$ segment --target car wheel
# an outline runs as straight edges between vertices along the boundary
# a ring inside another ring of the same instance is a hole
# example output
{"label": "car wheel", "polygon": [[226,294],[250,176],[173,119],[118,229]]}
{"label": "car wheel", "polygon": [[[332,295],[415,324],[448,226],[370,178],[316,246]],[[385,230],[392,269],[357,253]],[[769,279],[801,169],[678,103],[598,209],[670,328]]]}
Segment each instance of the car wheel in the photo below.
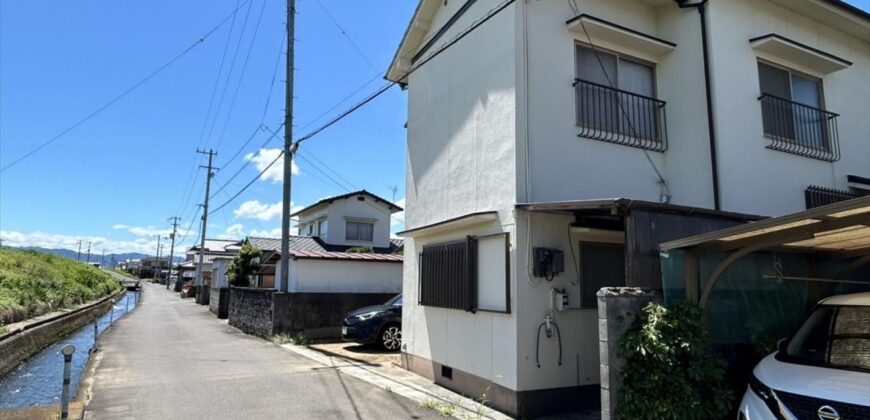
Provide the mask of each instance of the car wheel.
{"label": "car wheel", "polygon": [[379,343],[385,350],[392,351],[396,351],[400,350],[402,339],[402,334],[400,325],[396,324],[389,324],[381,331]]}

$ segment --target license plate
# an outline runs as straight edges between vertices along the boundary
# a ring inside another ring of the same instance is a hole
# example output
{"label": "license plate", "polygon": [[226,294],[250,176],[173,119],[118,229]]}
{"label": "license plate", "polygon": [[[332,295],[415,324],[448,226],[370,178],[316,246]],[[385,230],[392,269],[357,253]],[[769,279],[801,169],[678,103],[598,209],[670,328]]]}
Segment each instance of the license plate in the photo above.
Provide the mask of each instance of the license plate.
{"label": "license plate", "polygon": [[347,335],[347,328],[348,327],[344,326],[342,328],[342,335]]}

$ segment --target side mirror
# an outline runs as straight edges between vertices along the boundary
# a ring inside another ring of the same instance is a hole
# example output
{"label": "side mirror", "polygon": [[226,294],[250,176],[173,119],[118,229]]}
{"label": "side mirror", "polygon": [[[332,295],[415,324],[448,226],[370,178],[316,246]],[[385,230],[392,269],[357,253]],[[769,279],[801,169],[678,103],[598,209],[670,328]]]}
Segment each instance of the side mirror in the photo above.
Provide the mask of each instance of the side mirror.
{"label": "side mirror", "polygon": [[776,348],[779,353],[781,353],[785,354],[789,343],[789,339],[787,338],[781,338],[777,343],[777,344]]}

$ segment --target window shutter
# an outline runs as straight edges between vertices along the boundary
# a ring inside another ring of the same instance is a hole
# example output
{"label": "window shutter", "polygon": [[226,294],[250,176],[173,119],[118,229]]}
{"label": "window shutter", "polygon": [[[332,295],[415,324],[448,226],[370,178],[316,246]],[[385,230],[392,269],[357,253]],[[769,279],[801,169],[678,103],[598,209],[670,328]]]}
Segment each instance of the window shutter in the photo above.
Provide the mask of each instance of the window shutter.
{"label": "window shutter", "polygon": [[469,237],[462,241],[424,247],[420,255],[420,304],[426,306],[475,311],[477,299],[476,278],[477,273],[476,242],[473,238]]}

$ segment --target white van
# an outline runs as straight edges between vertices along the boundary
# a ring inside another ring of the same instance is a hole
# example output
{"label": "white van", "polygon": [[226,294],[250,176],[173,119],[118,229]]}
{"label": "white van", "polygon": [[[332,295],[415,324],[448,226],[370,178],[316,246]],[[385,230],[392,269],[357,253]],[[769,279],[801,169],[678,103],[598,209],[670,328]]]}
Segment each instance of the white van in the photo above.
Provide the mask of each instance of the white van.
{"label": "white van", "polygon": [[784,419],[816,419],[825,420],[870,419],[870,292],[830,297],[821,301],[791,339],[784,339],[779,342],[777,351],[763,359],[755,368],[740,405],[739,420]]}

